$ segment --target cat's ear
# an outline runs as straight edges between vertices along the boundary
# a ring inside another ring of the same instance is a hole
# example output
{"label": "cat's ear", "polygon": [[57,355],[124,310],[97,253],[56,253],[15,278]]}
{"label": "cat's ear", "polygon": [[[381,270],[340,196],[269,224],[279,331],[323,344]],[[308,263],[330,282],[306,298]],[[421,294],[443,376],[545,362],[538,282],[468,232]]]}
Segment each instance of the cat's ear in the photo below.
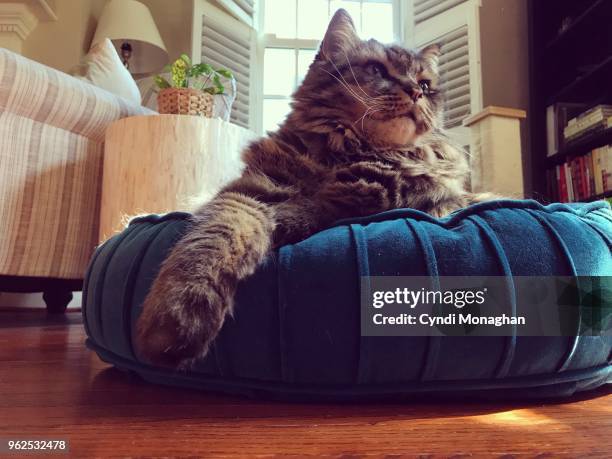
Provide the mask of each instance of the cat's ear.
{"label": "cat's ear", "polygon": [[420,49],[419,56],[420,58],[427,63],[432,70],[437,71],[438,67],[439,57],[441,53],[441,44],[435,43],[427,46],[421,50]]}
{"label": "cat's ear", "polygon": [[360,40],[358,36],[353,22],[347,11],[343,9],[338,9],[330,21],[327,31],[320,46],[319,57],[325,60],[329,60],[336,55],[343,55],[350,49],[356,46]]}

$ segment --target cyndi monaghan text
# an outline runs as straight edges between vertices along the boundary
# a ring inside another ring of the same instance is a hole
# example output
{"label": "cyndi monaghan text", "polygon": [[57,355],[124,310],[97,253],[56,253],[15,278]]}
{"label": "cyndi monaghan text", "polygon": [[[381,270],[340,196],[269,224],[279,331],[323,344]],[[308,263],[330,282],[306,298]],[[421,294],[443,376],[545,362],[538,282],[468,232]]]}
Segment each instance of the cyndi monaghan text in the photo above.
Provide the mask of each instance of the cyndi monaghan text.
{"label": "cyndi monaghan text", "polygon": [[373,315],[373,321],[375,325],[422,325],[434,327],[436,326],[461,325],[488,325],[498,327],[509,325],[525,325],[526,321],[524,316],[520,316],[514,317],[504,314],[497,316],[477,316],[467,313],[454,313],[443,316],[432,316],[428,314],[411,315],[404,313],[393,316],[386,316],[379,313]]}

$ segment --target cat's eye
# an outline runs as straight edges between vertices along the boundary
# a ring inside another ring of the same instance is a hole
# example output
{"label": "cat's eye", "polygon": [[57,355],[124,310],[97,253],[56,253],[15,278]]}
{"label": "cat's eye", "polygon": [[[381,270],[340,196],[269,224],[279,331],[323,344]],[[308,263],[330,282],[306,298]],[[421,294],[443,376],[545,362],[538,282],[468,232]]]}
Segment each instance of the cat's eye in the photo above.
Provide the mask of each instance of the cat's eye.
{"label": "cat's eye", "polygon": [[418,83],[422,90],[424,94],[429,94],[431,91],[431,81],[429,80],[420,80]]}
{"label": "cat's eye", "polygon": [[382,76],[384,73],[384,69],[382,65],[378,63],[370,63],[367,68],[370,74],[371,74],[378,77]]}

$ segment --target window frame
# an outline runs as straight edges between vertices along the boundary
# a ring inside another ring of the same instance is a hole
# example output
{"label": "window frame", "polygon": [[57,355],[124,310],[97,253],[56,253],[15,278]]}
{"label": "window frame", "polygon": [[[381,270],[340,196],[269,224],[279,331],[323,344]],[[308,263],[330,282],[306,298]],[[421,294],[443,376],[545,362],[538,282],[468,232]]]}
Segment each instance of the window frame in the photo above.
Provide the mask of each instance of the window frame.
{"label": "window frame", "polygon": [[[258,74],[256,78],[258,85],[256,89],[258,96],[255,111],[258,115],[253,125],[254,131],[260,135],[266,134],[263,130],[264,108],[264,100],[291,100],[291,95],[287,96],[270,94],[264,94],[263,88],[264,74],[264,61],[265,51],[267,48],[286,49],[293,49],[295,53],[295,83],[297,83],[299,62],[298,57],[299,50],[312,50],[316,51],[319,47],[321,40],[314,39],[292,38],[285,38],[277,37],[276,34],[267,34],[264,32],[265,10],[265,0],[260,0],[258,8],[259,12],[257,30],[259,31],[257,40],[256,59],[257,64],[254,68]],[[406,13],[408,9],[407,5],[410,0],[392,0],[393,22],[393,32],[394,40],[400,43],[406,43],[406,35],[405,24],[408,17]],[[298,19],[298,8],[296,8],[296,30]],[[296,2],[309,0],[295,0]]]}

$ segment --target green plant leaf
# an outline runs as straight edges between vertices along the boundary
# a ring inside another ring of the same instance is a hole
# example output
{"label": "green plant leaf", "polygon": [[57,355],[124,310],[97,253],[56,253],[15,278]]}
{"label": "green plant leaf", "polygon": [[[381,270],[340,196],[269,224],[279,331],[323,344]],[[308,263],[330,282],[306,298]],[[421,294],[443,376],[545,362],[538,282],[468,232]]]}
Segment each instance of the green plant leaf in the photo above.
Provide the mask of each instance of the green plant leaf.
{"label": "green plant leaf", "polygon": [[216,91],[216,94],[221,94],[223,93],[225,88],[221,82],[219,75],[214,75],[213,80]]}
{"label": "green plant leaf", "polygon": [[180,59],[184,61],[188,66],[190,66],[192,65],[191,60],[188,55],[187,55],[183,53],[183,54],[180,55]]}
{"label": "green plant leaf", "polygon": [[171,85],[165,78],[160,75],[157,75],[153,77],[153,79],[158,88],[161,89],[169,88],[172,86]]}
{"label": "green plant leaf", "polygon": [[231,79],[233,78],[233,76],[232,72],[226,69],[218,69],[215,71],[226,78]]}
{"label": "green plant leaf", "polygon": [[205,74],[208,75],[213,71],[212,67],[210,65],[201,63],[202,64],[195,64],[190,70],[190,76],[197,77],[199,77]]}
{"label": "green plant leaf", "polygon": [[214,71],[212,66],[208,64],[204,63],[199,64],[199,67],[200,65],[202,69],[202,73],[208,75],[212,73]]}

